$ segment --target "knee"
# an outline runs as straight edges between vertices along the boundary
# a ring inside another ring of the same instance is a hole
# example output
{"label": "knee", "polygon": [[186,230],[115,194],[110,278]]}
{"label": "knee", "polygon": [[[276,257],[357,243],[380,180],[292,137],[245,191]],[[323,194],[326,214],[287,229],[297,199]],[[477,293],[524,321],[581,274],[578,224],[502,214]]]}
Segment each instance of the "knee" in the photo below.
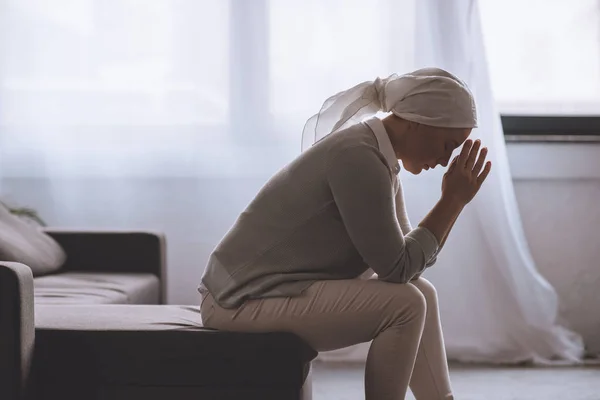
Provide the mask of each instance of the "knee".
{"label": "knee", "polygon": [[435,286],[431,282],[421,277],[420,278],[411,282],[411,284],[415,286],[423,295],[428,306],[432,307],[437,304],[438,298],[437,292]]}
{"label": "knee", "polygon": [[399,328],[405,331],[407,329],[416,329],[415,333],[422,331],[427,311],[427,303],[424,295],[416,286],[409,284],[382,283],[377,294],[379,305],[377,313],[380,323],[376,332],[380,333],[390,328]]}
{"label": "knee", "polygon": [[407,284],[403,286],[402,290],[397,290],[390,305],[394,313],[401,319],[407,316],[420,319],[425,317],[427,310],[427,300],[425,295],[415,285]]}
{"label": "knee", "polygon": [[414,312],[421,316],[425,316],[427,309],[428,305],[427,298],[423,292],[417,288],[412,294],[411,292],[410,301],[410,305]]}

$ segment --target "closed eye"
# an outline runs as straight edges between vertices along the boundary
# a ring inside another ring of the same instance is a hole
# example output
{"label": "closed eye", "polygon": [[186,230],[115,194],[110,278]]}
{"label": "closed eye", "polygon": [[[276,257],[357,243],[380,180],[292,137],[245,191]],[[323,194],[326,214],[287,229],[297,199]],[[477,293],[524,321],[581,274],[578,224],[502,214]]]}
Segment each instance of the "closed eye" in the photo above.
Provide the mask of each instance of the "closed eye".
{"label": "closed eye", "polygon": [[459,145],[459,144],[455,142],[451,142],[446,144],[446,150],[450,150],[453,151],[460,146]]}

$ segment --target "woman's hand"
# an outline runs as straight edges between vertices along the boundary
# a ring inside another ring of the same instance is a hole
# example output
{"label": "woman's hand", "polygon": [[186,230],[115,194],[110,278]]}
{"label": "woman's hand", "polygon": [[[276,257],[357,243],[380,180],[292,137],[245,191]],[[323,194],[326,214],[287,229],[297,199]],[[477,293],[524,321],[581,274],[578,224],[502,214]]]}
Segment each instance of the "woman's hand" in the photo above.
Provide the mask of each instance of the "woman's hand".
{"label": "woman's hand", "polygon": [[461,153],[453,159],[448,170],[444,175],[442,182],[442,198],[447,198],[460,204],[465,205],[471,201],[479,190],[491,170],[491,161],[484,164],[488,149],[484,147],[479,153],[481,143],[477,139],[474,144],[471,140],[467,140],[463,146]]}

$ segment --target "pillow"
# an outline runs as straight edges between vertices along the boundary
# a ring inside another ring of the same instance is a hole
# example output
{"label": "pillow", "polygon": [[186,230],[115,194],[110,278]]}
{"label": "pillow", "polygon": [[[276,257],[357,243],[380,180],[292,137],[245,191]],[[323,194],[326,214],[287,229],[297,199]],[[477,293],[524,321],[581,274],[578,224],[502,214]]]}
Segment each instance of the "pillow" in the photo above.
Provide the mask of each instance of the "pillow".
{"label": "pillow", "polygon": [[39,276],[52,273],[58,271],[62,266],[66,260],[66,256],[63,250],[57,242],[48,235],[42,231],[40,227],[29,224],[23,220],[10,213],[9,209],[0,203],[0,260],[5,261],[9,261],[22,263],[30,267],[34,276]]}

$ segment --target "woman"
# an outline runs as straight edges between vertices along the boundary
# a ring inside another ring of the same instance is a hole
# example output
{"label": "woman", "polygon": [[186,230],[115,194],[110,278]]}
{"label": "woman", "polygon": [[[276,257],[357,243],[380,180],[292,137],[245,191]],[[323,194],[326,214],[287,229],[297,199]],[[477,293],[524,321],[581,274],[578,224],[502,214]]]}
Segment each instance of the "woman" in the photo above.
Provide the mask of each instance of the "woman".
{"label": "woman", "polygon": [[[304,145],[313,145],[270,179],[239,218],[211,255],[199,289],[203,296],[201,315],[206,326],[223,330],[250,332],[287,331],[295,333],[318,351],[329,351],[372,340],[365,371],[365,391],[367,400],[403,399],[409,385],[417,399],[453,399],[435,291],[431,283],[419,276],[425,269],[432,266],[461,210],[476,194],[490,171],[491,163],[484,164],[487,150],[467,139],[477,122],[473,97],[466,85],[452,74],[436,68],[426,68],[404,75],[362,83],[327,100],[319,113],[305,125]],[[463,143],[462,151],[452,162],[443,179],[441,198],[416,228],[412,228],[405,210],[402,190],[398,177],[400,159],[406,170],[414,174],[440,165],[447,166],[453,151]],[[390,113],[383,120],[375,117],[378,112]]]}

